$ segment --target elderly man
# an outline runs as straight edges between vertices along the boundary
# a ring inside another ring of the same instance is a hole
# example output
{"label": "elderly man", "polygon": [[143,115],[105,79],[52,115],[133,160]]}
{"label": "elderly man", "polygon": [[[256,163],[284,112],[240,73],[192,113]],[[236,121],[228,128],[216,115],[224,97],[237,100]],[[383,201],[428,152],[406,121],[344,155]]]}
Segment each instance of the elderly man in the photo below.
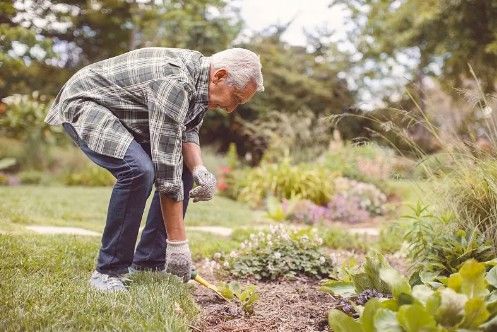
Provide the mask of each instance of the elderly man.
{"label": "elderly man", "polygon": [[[118,291],[125,290],[121,277],[130,270],[164,270],[188,281],[191,274],[191,257],[183,220],[190,196],[194,202],[211,200],[216,187],[216,177],[203,166],[198,134],[206,110],[220,108],[232,113],[240,104],[248,102],[256,92],[264,90],[259,56],[248,50],[239,48],[229,49],[207,57],[196,51],[165,48],[143,48],[92,64],[80,70],[63,86],[45,120],[48,124],[61,125],[79,147],[94,163],[110,171],[117,180],[112,192],[96,268],[90,279],[90,286],[103,291]],[[141,238],[135,251],[135,245],[146,201],[155,182],[156,189]],[[194,180],[198,186],[192,190]]]}

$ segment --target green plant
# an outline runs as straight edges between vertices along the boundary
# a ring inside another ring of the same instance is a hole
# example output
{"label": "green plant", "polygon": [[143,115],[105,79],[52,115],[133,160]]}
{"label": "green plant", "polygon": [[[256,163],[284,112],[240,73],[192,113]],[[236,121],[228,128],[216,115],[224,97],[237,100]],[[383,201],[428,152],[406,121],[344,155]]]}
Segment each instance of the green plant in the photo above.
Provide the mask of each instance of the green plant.
{"label": "green plant", "polygon": [[3,101],[7,106],[7,111],[0,115],[0,133],[12,138],[21,140],[25,143],[23,146],[23,160],[19,160],[25,167],[36,169],[41,169],[46,166],[47,157],[49,150],[47,149],[61,138],[60,130],[56,129],[43,122],[49,107],[49,101],[47,97],[39,94],[38,92],[34,92],[30,95],[15,95],[4,98]]}
{"label": "green plant", "polygon": [[39,184],[42,182],[43,178],[43,173],[39,171],[33,170],[29,171],[24,171],[19,173],[18,175],[21,183],[24,184]]}
{"label": "green plant", "polygon": [[304,164],[292,165],[288,158],[280,163],[274,164],[264,163],[257,167],[250,169],[243,169],[232,172],[228,180],[232,191],[232,195],[237,199],[255,206],[261,203],[266,196],[271,195],[279,199],[299,197],[303,199],[308,199],[318,204],[326,204],[330,199],[333,192],[333,183],[331,180],[337,175],[324,167],[317,167],[313,165]]}
{"label": "green plant", "polygon": [[270,219],[276,221],[282,221],[287,219],[288,215],[287,211],[285,208],[284,204],[282,203],[276,198],[272,196],[268,196],[266,200],[266,216]]}
{"label": "green plant", "polygon": [[460,227],[468,232],[477,230],[483,234],[487,240],[497,246],[497,167],[495,159],[479,159],[469,164],[460,163],[453,172],[446,178],[447,188],[444,193],[445,201],[445,207],[453,212],[456,221]]}
{"label": "green plant", "polygon": [[255,285],[248,285],[243,288],[236,282],[231,282],[229,283],[224,283],[219,286],[218,287],[219,292],[226,298],[230,300],[237,299],[241,305],[242,309],[246,315],[252,315],[254,312],[254,306],[259,298],[259,294],[257,293]]}
{"label": "green plant", "polygon": [[323,239],[323,245],[330,248],[337,249],[354,250],[352,251],[365,252],[370,246],[369,241],[366,241],[366,235],[354,234],[343,229],[338,227],[330,227],[328,228],[324,228],[319,231]]}
{"label": "green plant", "polygon": [[435,289],[426,284],[421,283],[411,287],[405,278],[391,268],[380,269],[379,277],[391,290],[392,298],[372,298],[364,305],[355,305],[355,312],[360,312],[360,316],[357,320],[337,309],[331,310],[328,317],[329,326],[336,332],[355,332],[400,331],[411,332],[420,331],[494,331],[497,327],[497,267],[492,267],[487,273],[485,264],[472,260],[468,260],[461,267],[458,272],[452,274],[441,283]]}
{"label": "green plant", "polygon": [[248,277],[252,276],[257,279],[268,280],[274,280],[282,277],[291,279],[299,275],[303,275],[316,278],[327,277],[332,273],[333,267],[331,259],[321,251],[322,239],[313,231],[308,229],[294,230],[288,231],[283,225],[271,226],[269,232],[252,233],[249,239],[241,243],[239,249],[232,252],[228,255],[217,257],[225,270],[235,277]]}
{"label": "green plant", "polygon": [[321,290],[337,296],[348,297],[352,297],[366,290],[370,289],[387,294],[391,294],[393,290],[391,286],[381,277],[381,274],[394,274],[393,269],[382,255],[375,253],[370,253],[366,258],[365,264],[361,267],[357,266],[355,262],[351,262],[351,264],[343,265],[342,268],[337,271],[336,278],[338,280],[326,280],[322,282]]}
{"label": "green plant", "polygon": [[413,264],[413,270],[419,272],[422,270],[436,273],[442,275],[449,275],[459,269],[461,264],[467,260],[472,258],[482,261],[490,260],[495,256],[495,252],[493,248],[481,233],[476,229],[468,232],[458,227],[454,220],[454,214],[434,215],[429,212],[428,207],[418,203],[412,210],[412,214],[404,217],[412,221],[409,229],[405,235],[405,239],[409,246],[409,257]]}
{"label": "green plant", "polygon": [[65,185],[74,186],[107,186],[115,184],[115,179],[110,172],[102,168],[94,166],[89,166],[79,171],[69,172],[64,176],[63,181]]}

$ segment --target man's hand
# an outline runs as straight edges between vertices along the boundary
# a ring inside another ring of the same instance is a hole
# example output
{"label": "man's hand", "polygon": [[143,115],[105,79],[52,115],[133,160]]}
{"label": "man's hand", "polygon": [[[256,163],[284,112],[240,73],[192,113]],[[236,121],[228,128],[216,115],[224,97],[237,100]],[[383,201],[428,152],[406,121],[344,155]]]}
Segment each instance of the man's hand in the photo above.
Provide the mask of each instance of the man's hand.
{"label": "man's hand", "polygon": [[193,202],[203,201],[207,201],[213,198],[216,190],[216,180],[215,176],[211,173],[202,165],[201,165],[194,168],[192,173],[195,181],[198,185],[197,187],[190,191],[190,197],[193,198]]}
{"label": "man's hand", "polygon": [[185,282],[188,282],[191,278],[192,261],[191,254],[187,240],[183,241],[172,241],[166,240],[167,244],[166,251],[166,257],[165,272],[170,273],[179,277]]}

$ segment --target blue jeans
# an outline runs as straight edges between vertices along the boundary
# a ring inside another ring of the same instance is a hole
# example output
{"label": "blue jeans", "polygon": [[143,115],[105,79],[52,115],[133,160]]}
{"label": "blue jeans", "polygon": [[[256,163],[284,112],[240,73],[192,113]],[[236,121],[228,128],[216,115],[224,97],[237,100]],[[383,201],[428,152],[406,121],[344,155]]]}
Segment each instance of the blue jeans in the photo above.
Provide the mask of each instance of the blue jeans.
{"label": "blue jeans", "polygon": [[[155,174],[148,144],[140,144],[133,140],[125,154],[123,159],[114,158],[94,152],[80,139],[72,126],[68,123],[64,123],[63,126],[66,132],[86,155],[95,163],[111,172],[117,181],[113,189],[108,208],[106,224],[102,238],[102,245],[99,252],[96,270],[102,273],[113,275],[120,275],[128,272],[128,267],[132,266],[137,269],[163,270],[165,264],[166,232],[161,210],[159,192],[155,191],[150,207],[146,223],[135,251],[135,246],[141,221],[145,207],[146,201],[150,194],[154,183]],[[193,179],[191,173],[184,166],[183,173],[184,194],[183,211],[185,215],[188,204],[189,192],[193,185]]]}

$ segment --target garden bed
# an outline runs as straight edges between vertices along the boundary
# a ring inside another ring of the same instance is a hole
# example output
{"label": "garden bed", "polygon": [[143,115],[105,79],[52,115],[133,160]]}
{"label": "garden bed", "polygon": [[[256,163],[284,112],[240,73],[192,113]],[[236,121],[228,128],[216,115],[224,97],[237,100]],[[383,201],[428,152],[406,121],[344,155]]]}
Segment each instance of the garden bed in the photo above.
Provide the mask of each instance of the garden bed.
{"label": "garden bed", "polygon": [[194,296],[202,311],[198,321],[192,328],[199,331],[328,331],[327,312],[336,306],[336,300],[330,295],[319,291],[317,283],[306,280],[298,280],[290,282],[269,282],[265,283],[259,282],[255,284],[260,295],[260,300],[256,303],[253,316],[245,316],[241,308],[234,303],[224,301],[209,290],[200,286],[195,289]]}
{"label": "garden bed", "polygon": [[[201,310],[201,313],[196,322],[190,326],[193,331],[207,331],[222,332],[233,331],[241,332],[256,331],[260,332],[271,331],[300,331],[311,332],[330,331],[328,325],[328,312],[337,306],[339,301],[331,295],[319,290],[319,282],[314,279],[301,277],[291,281],[271,281],[263,282],[252,279],[245,281],[241,281],[229,278],[221,280],[215,276],[204,260],[196,264],[198,272],[206,279],[213,283],[236,281],[241,284],[248,283],[255,285],[260,296],[254,308],[254,314],[250,316],[245,315],[241,307],[234,302],[228,302],[223,300],[212,291],[194,282],[195,289],[193,293],[195,299]],[[364,256],[343,250],[335,250],[332,255],[339,265],[348,259],[353,258],[360,262],[364,261]],[[387,259],[393,266],[405,272],[406,268],[405,263],[401,258],[391,255]]]}

